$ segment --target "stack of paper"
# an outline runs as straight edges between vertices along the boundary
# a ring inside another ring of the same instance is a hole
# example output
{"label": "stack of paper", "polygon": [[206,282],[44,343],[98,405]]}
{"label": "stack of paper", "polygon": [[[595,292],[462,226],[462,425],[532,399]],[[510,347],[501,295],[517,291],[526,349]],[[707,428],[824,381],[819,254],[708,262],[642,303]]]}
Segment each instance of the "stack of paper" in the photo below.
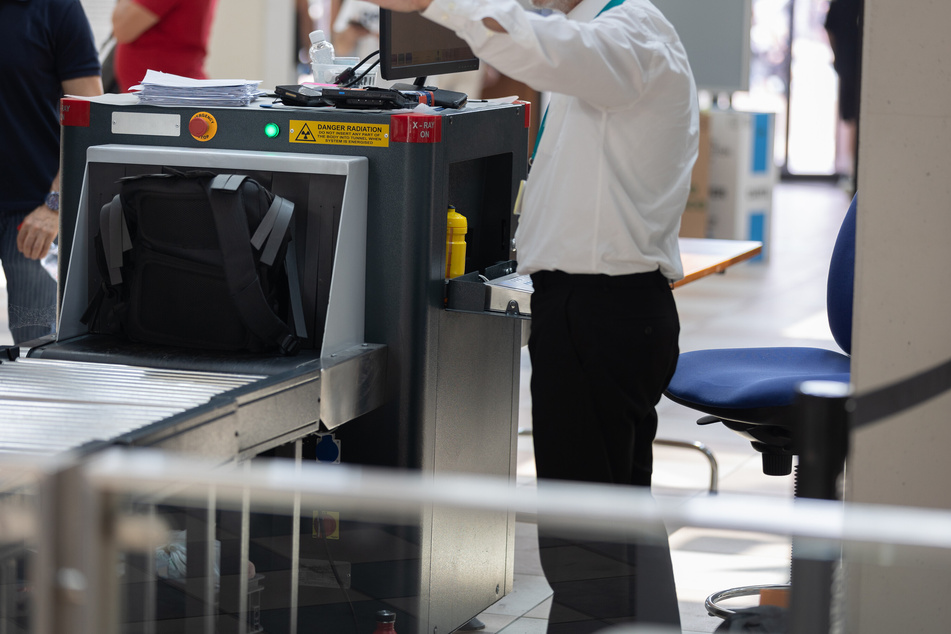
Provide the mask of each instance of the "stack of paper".
{"label": "stack of paper", "polygon": [[140,85],[134,87],[140,104],[167,106],[246,106],[258,96],[266,94],[258,89],[259,81],[250,81],[241,79],[205,80],[193,79],[156,71],[148,70]]}

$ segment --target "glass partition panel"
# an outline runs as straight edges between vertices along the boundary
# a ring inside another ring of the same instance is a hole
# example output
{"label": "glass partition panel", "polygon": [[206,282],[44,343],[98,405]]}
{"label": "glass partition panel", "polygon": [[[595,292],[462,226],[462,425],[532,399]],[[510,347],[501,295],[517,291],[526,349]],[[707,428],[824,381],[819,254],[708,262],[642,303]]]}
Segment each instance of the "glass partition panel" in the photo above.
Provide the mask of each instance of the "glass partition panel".
{"label": "glass partition panel", "polygon": [[43,471],[25,460],[0,460],[0,633],[18,634],[29,631],[31,612],[36,608],[30,581],[36,574],[38,566],[37,558],[39,519],[40,484]]}
{"label": "glass partition panel", "polygon": [[[752,616],[790,633],[819,614],[829,631],[848,631],[848,620],[861,617],[863,606],[851,606],[841,581],[848,573],[879,580],[951,573],[951,512],[940,510],[849,505],[837,502],[730,494],[650,494],[639,489],[550,482],[522,483],[461,473],[422,474],[271,458],[224,466],[152,451],[108,450],[69,468],[70,479],[84,483],[86,506],[40,503],[63,472],[17,471],[0,461],[0,565],[0,632],[271,633],[319,632],[369,634],[393,628],[402,634],[447,633],[466,627],[516,634],[556,630],[623,633],[713,632],[724,623]],[[61,562],[72,541],[80,545],[85,556]],[[919,617],[938,607],[917,606]]]}

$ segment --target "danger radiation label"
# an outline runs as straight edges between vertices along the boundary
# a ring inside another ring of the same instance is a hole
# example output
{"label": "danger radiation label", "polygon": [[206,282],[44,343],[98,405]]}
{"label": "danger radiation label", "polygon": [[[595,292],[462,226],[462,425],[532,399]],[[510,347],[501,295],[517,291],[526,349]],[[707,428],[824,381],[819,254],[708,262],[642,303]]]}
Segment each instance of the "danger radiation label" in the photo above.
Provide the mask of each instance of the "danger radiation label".
{"label": "danger radiation label", "polygon": [[374,147],[389,147],[389,125],[385,124],[290,120],[289,140],[293,143],[301,143]]}

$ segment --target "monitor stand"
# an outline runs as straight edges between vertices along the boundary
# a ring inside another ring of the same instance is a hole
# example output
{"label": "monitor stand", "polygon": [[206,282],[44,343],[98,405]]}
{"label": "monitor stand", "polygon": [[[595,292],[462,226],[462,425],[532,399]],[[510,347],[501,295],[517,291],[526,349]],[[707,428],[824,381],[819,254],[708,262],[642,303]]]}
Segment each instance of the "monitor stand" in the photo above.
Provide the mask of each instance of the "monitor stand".
{"label": "monitor stand", "polygon": [[425,86],[427,77],[416,77],[413,84],[402,83],[394,84],[392,88],[402,91],[416,91],[423,90],[433,92],[433,105],[438,107],[457,108],[461,108],[466,104],[468,97],[466,93],[455,91],[443,90],[433,86]]}

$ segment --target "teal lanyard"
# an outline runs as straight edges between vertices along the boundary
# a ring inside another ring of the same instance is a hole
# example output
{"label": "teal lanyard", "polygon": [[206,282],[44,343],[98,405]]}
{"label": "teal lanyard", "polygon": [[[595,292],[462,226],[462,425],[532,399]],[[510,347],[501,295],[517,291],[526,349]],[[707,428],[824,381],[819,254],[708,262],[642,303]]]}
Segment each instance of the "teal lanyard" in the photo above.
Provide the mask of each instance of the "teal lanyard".
{"label": "teal lanyard", "polygon": [[[531,155],[530,162],[533,160],[545,128],[545,124],[547,119],[548,109],[547,106],[537,134],[535,143]],[[600,16],[602,13],[623,3],[625,0],[610,0],[598,13],[596,17]]]}

